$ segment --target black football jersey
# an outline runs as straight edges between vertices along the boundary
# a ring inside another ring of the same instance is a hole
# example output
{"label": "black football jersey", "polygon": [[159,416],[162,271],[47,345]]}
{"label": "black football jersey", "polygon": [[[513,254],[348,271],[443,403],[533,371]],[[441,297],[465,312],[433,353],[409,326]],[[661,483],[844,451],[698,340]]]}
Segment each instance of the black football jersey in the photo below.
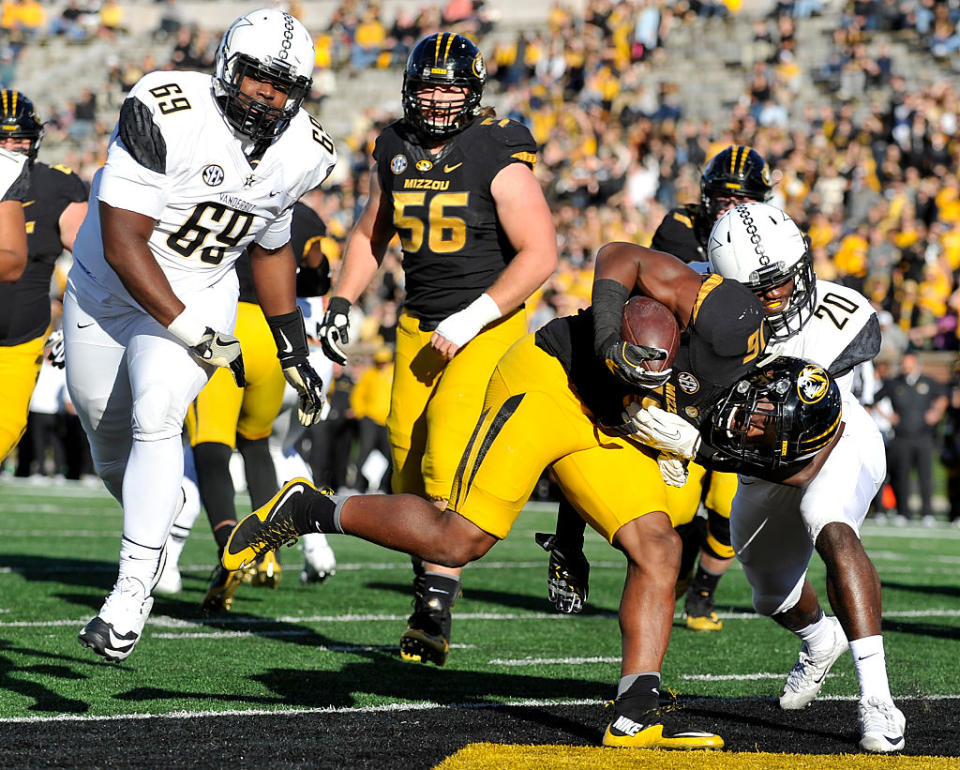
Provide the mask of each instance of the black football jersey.
{"label": "black football jersey", "polygon": [[49,166],[41,162],[35,162],[29,172],[29,193],[22,202],[26,224],[28,251],[27,265],[21,278],[13,284],[0,284],[0,344],[7,346],[17,345],[40,336],[50,323],[50,282],[55,262],[63,250],[59,222],[60,216],[71,203],[87,201],[89,191],[85,183],[69,168],[59,165]]}
{"label": "black football jersey", "polygon": [[[297,201],[294,205],[291,226],[291,237],[290,244],[296,258],[298,267],[315,241],[326,234],[326,226],[317,213],[304,203]],[[254,304],[258,303],[253,281],[249,254],[245,250],[235,264],[240,290],[239,301]],[[298,271],[298,296],[314,296],[324,294],[329,287],[329,264],[325,258],[316,271],[325,275],[327,289],[310,294],[304,294],[299,291],[301,281]]]}
{"label": "black football jersey", "polygon": [[567,373],[572,387],[599,425],[617,426],[623,422],[621,414],[628,403],[650,396],[663,408],[697,425],[708,409],[727,388],[754,367],[766,343],[767,336],[762,305],[752,292],[740,283],[713,275],[705,278],[695,305],[692,318],[683,334],[668,383],[656,390],[633,388],[614,375],[595,354],[593,348],[593,317],[589,308],[574,316],[559,318],[548,323],[536,333],[537,345],[560,361]]}
{"label": "black football jersey", "polygon": [[393,222],[401,241],[405,279],[405,310],[421,320],[421,329],[430,330],[451,313],[461,310],[491,286],[516,253],[500,225],[489,186],[498,172],[511,163],[522,162],[534,167],[537,147],[527,127],[512,120],[481,116],[452,138],[436,156],[421,144],[417,134],[402,121],[393,122],[378,137],[374,151],[381,188],[393,198]]}
{"label": "black football jersey", "polygon": [[688,263],[707,260],[706,245],[713,222],[707,217],[699,204],[685,204],[671,210],[664,218],[655,232],[651,245],[652,249],[669,253]]}

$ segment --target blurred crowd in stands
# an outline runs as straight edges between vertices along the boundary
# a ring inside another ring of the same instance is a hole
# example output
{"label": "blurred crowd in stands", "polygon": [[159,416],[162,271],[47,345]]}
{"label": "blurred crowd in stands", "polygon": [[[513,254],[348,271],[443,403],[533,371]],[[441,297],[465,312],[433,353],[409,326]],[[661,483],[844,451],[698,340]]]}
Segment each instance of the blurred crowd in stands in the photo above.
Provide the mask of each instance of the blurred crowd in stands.
{"label": "blurred crowd in stands", "polygon": [[[321,25],[311,24],[316,44],[315,88],[307,107],[323,118],[325,99],[372,69],[395,71],[397,96],[391,107],[357,108],[350,135],[337,137],[341,160],[324,190],[313,193],[311,204],[329,226],[325,249],[335,272],[346,235],[366,199],[372,141],[399,110],[400,69],[416,39],[443,28],[474,37],[486,55],[489,78],[484,102],[496,105],[499,115],[527,123],[542,148],[537,170],[556,218],[561,258],[558,271],[528,305],[533,328],[589,304],[594,254],[601,244],[619,239],[647,245],[666,212],[676,204],[699,201],[699,177],[707,158],[732,143],[751,145],[769,161],[776,181],[774,198],[809,234],[818,276],[856,286],[876,304],[884,331],[883,372],[893,379],[905,351],[960,351],[960,99],[949,62],[960,45],[960,5],[940,0],[777,1],[763,17],[741,15],[740,0],[587,0],[583,14],[556,0],[541,24],[504,29],[484,0],[454,0],[413,11],[401,6],[389,20],[376,2],[341,0]],[[66,161],[88,181],[105,156],[106,141],[125,93],[144,72],[165,67],[210,70],[221,31],[185,22],[175,0],[165,0],[148,54],[111,56],[101,88],[32,95],[47,123],[47,143],[67,143]],[[71,0],[59,10],[32,0],[5,0],[1,16],[0,82],[16,85],[16,60],[23,47],[59,36],[74,42],[125,35],[124,8],[112,0]],[[737,98],[709,117],[691,116],[690,89],[669,74],[685,47],[670,44],[680,36],[703,48],[721,47],[734,25],[751,30],[747,43],[715,61],[743,86]],[[378,278],[355,308],[354,328],[362,330],[354,364],[342,375],[344,384],[359,380],[377,352],[394,341],[403,276],[396,250],[388,255]],[[960,437],[960,374],[936,362],[930,367],[949,402],[944,420],[949,435]],[[798,29],[815,17],[827,18],[823,61],[812,67],[798,53]],[[316,476],[335,486],[360,483],[340,450],[337,470]],[[356,413],[349,404],[349,385],[337,386],[340,416],[349,423]],[[945,464],[960,475],[960,443]],[[322,428],[352,442],[351,429]],[[960,522],[960,485],[957,481],[957,504],[950,518]],[[286,5],[297,16],[304,9],[294,0]],[[902,55],[917,66],[901,72]],[[937,75],[923,80],[913,76],[919,70]],[[60,93],[74,98],[59,104]]]}

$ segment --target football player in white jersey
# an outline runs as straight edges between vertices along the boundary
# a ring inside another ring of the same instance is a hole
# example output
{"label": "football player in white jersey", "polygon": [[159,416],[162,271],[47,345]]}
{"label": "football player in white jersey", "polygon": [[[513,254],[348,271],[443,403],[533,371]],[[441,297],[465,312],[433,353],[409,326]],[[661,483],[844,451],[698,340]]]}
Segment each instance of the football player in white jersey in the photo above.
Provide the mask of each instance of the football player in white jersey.
{"label": "football player in white jersey", "polygon": [[79,633],[80,642],[108,660],[125,660],[137,643],[153,602],[150,596],[180,493],[183,459],[180,437],[186,410],[216,367],[229,367],[241,386],[244,374],[240,345],[232,335],[237,309],[238,284],[233,265],[240,253],[249,246],[257,295],[276,342],[283,373],[299,393],[301,420],[309,425],[318,419],[323,401],[323,383],[308,361],[305,328],[295,302],[295,257],[289,245],[292,207],[299,197],[325,180],[336,160],[334,145],[316,121],[299,107],[311,88],[314,51],[311,36],[301,23],[287,13],[273,8],[254,11],[235,20],[221,39],[214,74],[163,71],[147,74],[130,90],[110,141],[106,163],[93,180],[88,214],[76,240],[64,311],[68,389],[89,439],[97,471],[124,509],[118,581],[97,615]]}
{"label": "football player in white jersey", "polygon": [[[709,237],[708,256],[712,271],[750,286],[766,307],[772,331],[764,362],[785,356],[807,359],[823,367],[840,386],[844,432],[817,475],[802,489],[742,475],[730,514],[732,545],[750,583],[755,611],[771,617],[803,639],[799,658],[787,678],[779,702],[783,709],[803,709],[815,699],[832,664],[850,647],[860,688],[861,747],[868,752],[892,752],[904,748],[904,715],[894,706],[888,683],[881,632],[881,589],[879,577],[859,538],[860,527],[885,476],[885,457],[880,432],[851,391],[854,367],[873,358],[880,349],[880,330],[876,313],[862,294],[837,283],[816,280],[807,240],[788,214],[766,203],[749,202],[732,208],[717,221]],[[828,593],[836,617],[825,615],[805,571],[815,549],[826,564]]]}

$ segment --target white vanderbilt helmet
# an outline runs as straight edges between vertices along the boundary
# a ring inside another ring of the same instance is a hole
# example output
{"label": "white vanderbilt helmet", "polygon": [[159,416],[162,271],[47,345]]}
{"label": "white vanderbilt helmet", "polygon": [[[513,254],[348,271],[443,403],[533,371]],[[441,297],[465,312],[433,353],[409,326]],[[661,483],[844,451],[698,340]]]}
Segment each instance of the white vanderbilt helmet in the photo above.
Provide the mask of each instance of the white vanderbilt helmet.
{"label": "white vanderbilt helmet", "polygon": [[[287,127],[311,88],[314,59],[314,46],[309,32],[296,18],[279,9],[266,8],[247,13],[234,21],[224,35],[217,50],[214,79],[214,92],[222,107],[226,120],[236,130],[257,142],[269,142],[279,136]],[[239,92],[244,76],[273,84],[275,88],[288,94],[283,108],[273,107]]]}
{"label": "white vanderbilt helmet", "polygon": [[816,280],[807,239],[793,220],[783,211],[767,203],[749,201],[731,208],[716,221],[708,240],[708,257],[711,271],[724,277],[740,281],[757,294],[793,279],[794,285],[782,311],[768,316],[771,332],[771,341],[783,341],[798,333],[811,316],[816,303]]}

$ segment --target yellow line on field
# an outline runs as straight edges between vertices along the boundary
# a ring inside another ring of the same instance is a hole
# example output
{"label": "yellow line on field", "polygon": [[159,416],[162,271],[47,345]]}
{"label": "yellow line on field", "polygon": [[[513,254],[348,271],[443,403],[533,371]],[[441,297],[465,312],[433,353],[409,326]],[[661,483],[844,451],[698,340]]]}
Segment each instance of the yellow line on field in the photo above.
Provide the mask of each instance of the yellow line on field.
{"label": "yellow line on field", "polygon": [[436,766],[434,770],[542,770],[548,768],[555,770],[662,770],[667,766],[672,770],[819,770],[823,768],[841,768],[845,770],[942,770],[956,767],[956,757],[849,755],[805,755],[756,752],[672,752],[554,745],[534,746],[480,743],[468,745]]}

